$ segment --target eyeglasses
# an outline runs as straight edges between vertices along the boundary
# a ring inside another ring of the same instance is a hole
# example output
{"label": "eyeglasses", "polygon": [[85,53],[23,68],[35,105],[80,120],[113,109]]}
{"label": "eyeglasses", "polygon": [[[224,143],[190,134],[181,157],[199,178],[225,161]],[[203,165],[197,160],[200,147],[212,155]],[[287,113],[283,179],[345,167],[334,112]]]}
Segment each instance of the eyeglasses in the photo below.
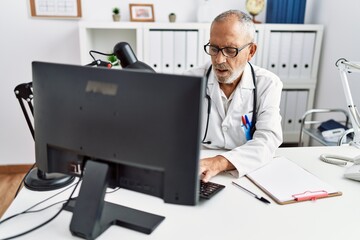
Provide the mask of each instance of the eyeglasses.
{"label": "eyeglasses", "polygon": [[221,52],[225,57],[229,58],[233,58],[237,56],[239,52],[248,46],[252,44],[252,42],[250,42],[239,48],[231,47],[226,47],[220,48],[216,46],[210,45],[210,43],[206,43],[208,44],[204,45],[204,49],[207,54],[211,56],[216,56],[221,50]]}

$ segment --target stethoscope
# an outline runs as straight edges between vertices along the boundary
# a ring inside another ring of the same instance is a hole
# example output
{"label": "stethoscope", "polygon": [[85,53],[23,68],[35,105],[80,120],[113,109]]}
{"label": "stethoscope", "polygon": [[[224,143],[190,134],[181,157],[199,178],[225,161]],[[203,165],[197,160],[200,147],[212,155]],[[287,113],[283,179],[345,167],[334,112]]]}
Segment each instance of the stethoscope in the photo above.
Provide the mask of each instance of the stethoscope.
{"label": "stethoscope", "polygon": [[[252,74],[253,83],[255,87],[254,86],[253,95],[253,115],[250,129],[251,139],[256,129],[255,124],[256,126],[257,116],[256,110],[257,102],[257,86],[256,81],[255,72],[251,63],[249,61],[248,63],[250,66]],[[208,104],[207,113],[207,118],[205,132],[202,141],[203,144],[211,144],[211,141],[205,141],[207,135],[211,110],[211,98],[209,94],[205,90],[205,96],[207,100]],[[206,90],[208,86],[208,80],[212,69],[212,65],[211,64],[208,70],[207,69],[206,78]]]}

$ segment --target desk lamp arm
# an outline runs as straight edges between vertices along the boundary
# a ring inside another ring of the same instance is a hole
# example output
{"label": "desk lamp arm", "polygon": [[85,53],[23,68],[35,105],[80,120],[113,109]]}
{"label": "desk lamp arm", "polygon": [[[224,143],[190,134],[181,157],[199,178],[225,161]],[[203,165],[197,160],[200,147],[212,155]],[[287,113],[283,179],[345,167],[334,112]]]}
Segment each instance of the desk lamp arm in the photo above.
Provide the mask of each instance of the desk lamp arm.
{"label": "desk lamp arm", "polygon": [[336,66],[338,67],[340,74],[342,84],[345,95],[349,113],[350,113],[350,118],[354,132],[354,137],[352,142],[356,147],[360,148],[360,115],[354,103],[348,82],[347,74],[350,73],[355,72],[360,73],[360,63],[352,62],[350,62],[345,59],[340,59],[336,62]]}

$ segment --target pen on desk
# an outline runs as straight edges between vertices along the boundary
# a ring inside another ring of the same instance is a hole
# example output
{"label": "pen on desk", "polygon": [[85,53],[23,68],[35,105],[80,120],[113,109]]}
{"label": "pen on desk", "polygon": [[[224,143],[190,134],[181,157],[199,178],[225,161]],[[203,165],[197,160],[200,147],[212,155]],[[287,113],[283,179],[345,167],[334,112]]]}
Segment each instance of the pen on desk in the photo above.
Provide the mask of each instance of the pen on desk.
{"label": "pen on desk", "polygon": [[267,204],[271,204],[269,203],[271,202],[266,199],[257,195],[245,188],[241,186],[235,182],[231,182],[238,187],[251,195],[257,199]]}

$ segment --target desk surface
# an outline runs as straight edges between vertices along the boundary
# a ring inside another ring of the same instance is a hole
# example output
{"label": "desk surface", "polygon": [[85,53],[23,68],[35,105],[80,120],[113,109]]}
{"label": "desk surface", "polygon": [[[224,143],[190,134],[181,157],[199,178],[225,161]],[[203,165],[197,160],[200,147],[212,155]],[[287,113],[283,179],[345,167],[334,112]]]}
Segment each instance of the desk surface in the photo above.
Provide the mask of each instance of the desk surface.
{"label": "desk surface", "polygon": [[[212,181],[226,185],[225,189],[209,200],[202,200],[199,205],[194,207],[165,204],[161,199],[122,189],[106,196],[106,200],[145,211],[165,216],[165,220],[158,226],[152,234],[148,235],[116,226],[111,227],[97,239],[121,239],[182,239],[244,239],[248,240],[279,239],[322,239],[333,240],[343,239],[350,240],[359,238],[357,232],[360,220],[360,209],[358,205],[360,201],[360,182],[353,181],[343,178],[344,167],[327,164],[319,160],[319,155],[323,153],[335,153],[353,157],[360,154],[360,150],[349,146],[336,147],[279,148],[276,155],[283,155],[343,192],[342,196],[286,205],[279,205],[272,201],[270,205],[264,204],[232,185],[233,177],[226,174],[214,177]],[[22,232],[50,218],[61,207],[58,205],[40,213],[27,214],[0,225],[0,239]],[[45,226],[19,239],[80,239],[72,236],[69,230],[69,226],[72,214],[68,212],[62,212],[57,218]],[[24,210],[49,196],[53,195],[57,191],[45,192],[33,192],[24,188],[6,212],[3,218]],[[236,181],[254,192],[271,200],[245,177]],[[70,193],[70,189],[44,205],[61,200],[66,199]],[[203,151],[202,155],[213,155],[212,151]]]}

